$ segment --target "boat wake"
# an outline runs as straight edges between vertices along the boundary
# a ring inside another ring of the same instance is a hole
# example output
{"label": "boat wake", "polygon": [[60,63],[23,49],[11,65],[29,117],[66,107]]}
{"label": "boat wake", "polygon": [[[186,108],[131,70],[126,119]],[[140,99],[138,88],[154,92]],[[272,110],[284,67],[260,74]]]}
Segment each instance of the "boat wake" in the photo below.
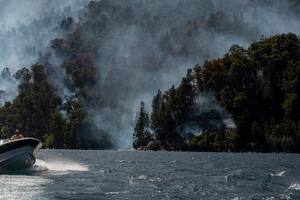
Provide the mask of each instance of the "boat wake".
{"label": "boat wake", "polygon": [[89,170],[88,167],[72,161],[45,161],[37,159],[35,165],[29,170],[34,172],[41,171],[56,171],[60,172],[75,171],[87,171]]}

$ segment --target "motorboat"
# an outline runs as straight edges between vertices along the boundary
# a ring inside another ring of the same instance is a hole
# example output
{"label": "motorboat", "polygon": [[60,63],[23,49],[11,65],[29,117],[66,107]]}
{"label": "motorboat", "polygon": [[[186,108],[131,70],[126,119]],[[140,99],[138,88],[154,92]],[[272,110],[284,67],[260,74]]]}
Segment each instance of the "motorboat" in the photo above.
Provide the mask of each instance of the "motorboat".
{"label": "motorboat", "polygon": [[12,171],[24,169],[29,168],[35,164],[36,160],[37,153],[40,148],[41,148],[42,144],[40,140],[33,138],[31,138],[27,137],[29,138],[13,139],[8,139],[0,140],[0,173],[4,171]]}

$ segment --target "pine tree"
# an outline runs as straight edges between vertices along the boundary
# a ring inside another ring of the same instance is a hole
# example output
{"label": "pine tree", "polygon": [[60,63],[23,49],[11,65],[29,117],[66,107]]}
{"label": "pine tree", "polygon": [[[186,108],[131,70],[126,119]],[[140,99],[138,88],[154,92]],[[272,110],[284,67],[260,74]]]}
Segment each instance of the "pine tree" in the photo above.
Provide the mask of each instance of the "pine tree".
{"label": "pine tree", "polygon": [[188,113],[188,109],[190,109],[194,102],[194,94],[193,87],[190,80],[187,78],[183,78],[179,86],[176,90],[176,100],[177,106],[176,111],[177,115],[176,120],[183,122],[186,117],[187,113]]}
{"label": "pine tree", "polygon": [[145,109],[145,105],[143,101],[142,101],[140,105],[140,109],[138,115],[138,119],[135,126],[133,135],[134,143],[133,141],[133,146],[134,148],[138,148],[142,146],[146,146],[148,143],[150,139],[149,122],[149,116]]}
{"label": "pine tree", "polygon": [[155,95],[152,102],[152,106],[151,121],[151,128],[155,131],[159,128],[160,118],[160,113],[162,101],[162,94],[160,90],[158,90],[156,97]]}

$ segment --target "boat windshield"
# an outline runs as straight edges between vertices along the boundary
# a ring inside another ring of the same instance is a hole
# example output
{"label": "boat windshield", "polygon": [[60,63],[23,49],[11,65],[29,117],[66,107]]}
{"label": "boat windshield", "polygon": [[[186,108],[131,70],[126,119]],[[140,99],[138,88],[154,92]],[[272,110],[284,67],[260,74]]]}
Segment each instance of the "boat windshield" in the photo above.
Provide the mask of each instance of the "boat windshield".
{"label": "boat windshield", "polygon": [[1,139],[0,141],[0,145],[4,144],[5,143],[9,142],[9,139]]}

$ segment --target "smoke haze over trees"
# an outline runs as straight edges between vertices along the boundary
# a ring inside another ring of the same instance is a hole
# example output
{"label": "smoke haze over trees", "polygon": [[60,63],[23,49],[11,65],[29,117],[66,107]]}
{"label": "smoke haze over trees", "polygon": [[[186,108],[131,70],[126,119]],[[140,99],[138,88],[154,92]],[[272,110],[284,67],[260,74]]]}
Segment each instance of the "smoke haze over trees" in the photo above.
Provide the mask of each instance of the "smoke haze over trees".
{"label": "smoke haze over trees", "polygon": [[[300,138],[300,108],[299,104],[300,86],[300,38],[292,33],[283,35],[278,35],[254,43],[246,50],[236,45],[232,47],[224,57],[205,62],[203,66],[197,65],[193,70],[189,70],[177,88],[173,87],[164,93],[158,92],[152,101],[151,125],[153,132],[146,145],[139,145],[135,148],[145,147],[152,140],[161,142],[161,149],[176,150],[235,151],[247,150],[264,151],[277,151],[300,152],[299,146]],[[140,121],[146,122],[145,113],[142,105],[135,131],[140,137],[134,140],[137,145],[147,136],[147,124]],[[211,99],[207,105],[204,97],[200,97],[201,102],[199,104],[199,96],[208,92],[214,93],[218,103],[231,114],[235,124],[228,123],[225,119],[226,114],[219,107],[209,108],[218,104]]]}
{"label": "smoke haze over trees", "polygon": [[[150,110],[151,100],[158,89],[165,91],[172,85],[177,85],[188,69],[205,60],[223,56],[234,43],[245,47],[263,37],[281,33],[300,33],[299,18],[297,1],[251,1],[183,0],[145,1],[141,0],[125,1],[73,1],[69,0],[59,1],[23,0],[25,1],[0,1],[1,8],[0,37],[2,46],[0,52],[0,65],[10,69],[10,78],[0,78],[1,102],[11,101],[0,110],[1,124],[11,133],[16,126],[28,134],[45,140],[48,147],[71,148],[126,148],[131,146],[136,114],[140,100],[145,101],[145,109]],[[231,119],[230,113],[222,110],[212,95],[208,94],[201,98],[213,103],[212,109],[222,113],[220,117],[222,121]],[[34,79],[37,73],[41,75],[41,79]],[[24,122],[23,116],[27,118],[30,122]],[[43,94],[43,98],[37,98],[36,96]],[[29,13],[25,18],[23,13]],[[57,140],[63,141],[60,145]],[[36,117],[33,110],[37,111]]]}

